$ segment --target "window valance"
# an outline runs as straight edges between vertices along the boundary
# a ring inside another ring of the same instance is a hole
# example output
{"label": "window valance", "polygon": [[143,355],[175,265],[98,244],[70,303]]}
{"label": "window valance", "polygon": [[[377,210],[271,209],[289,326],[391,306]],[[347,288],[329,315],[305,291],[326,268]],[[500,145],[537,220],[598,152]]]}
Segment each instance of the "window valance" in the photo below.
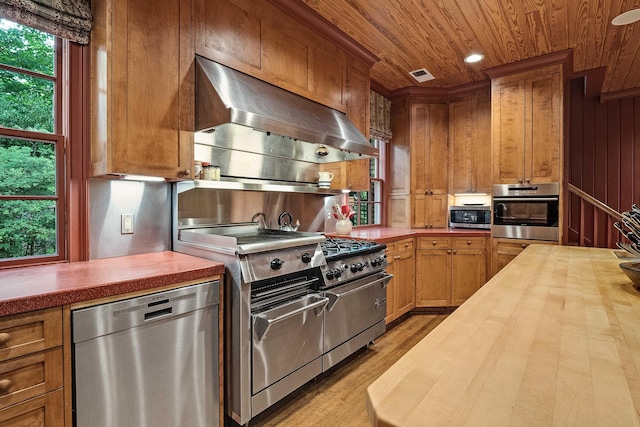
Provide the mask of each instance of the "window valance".
{"label": "window valance", "polygon": [[385,97],[374,91],[370,91],[370,137],[373,138],[389,142],[391,139],[392,134],[390,126],[390,113],[391,101]]}
{"label": "window valance", "polygon": [[58,37],[64,38],[80,44],[88,44],[92,17],[89,0],[0,0],[0,17],[50,33]]}

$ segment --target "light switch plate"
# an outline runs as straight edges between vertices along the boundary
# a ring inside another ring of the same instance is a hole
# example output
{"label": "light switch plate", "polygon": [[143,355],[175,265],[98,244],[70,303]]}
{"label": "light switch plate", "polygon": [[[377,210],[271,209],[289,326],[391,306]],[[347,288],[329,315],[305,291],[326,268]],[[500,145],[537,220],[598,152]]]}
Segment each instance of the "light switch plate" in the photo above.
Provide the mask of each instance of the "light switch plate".
{"label": "light switch plate", "polygon": [[121,234],[133,234],[134,232],[134,215],[132,214],[122,214],[121,217]]}

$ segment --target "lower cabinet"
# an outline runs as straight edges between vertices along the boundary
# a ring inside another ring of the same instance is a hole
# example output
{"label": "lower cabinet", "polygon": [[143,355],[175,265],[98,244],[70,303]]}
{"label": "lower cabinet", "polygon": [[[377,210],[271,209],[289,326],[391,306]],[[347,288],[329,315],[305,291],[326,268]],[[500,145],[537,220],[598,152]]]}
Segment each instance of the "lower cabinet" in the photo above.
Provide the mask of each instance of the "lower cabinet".
{"label": "lower cabinet", "polygon": [[62,331],[62,307],[54,308],[19,314],[0,318],[0,426],[64,426],[64,421]]}
{"label": "lower cabinet", "polygon": [[476,292],[487,281],[487,246],[488,238],[482,237],[420,237],[418,241],[416,256],[416,307],[438,307],[459,306]]}
{"label": "lower cabinet", "polygon": [[385,319],[387,324],[413,309],[415,305],[415,262],[414,239],[410,238],[394,242],[388,243],[386,252],[389,265],[386,270],[394,276],[390,281],[387,287],[387,314]]}
{"label": "lower cabinet", "polygon": [[510,239],[502,238],[492,238],[492,276],[496,274],[527,247],[531,244],[558,244],[555,242],[544,241],[536,240]]}

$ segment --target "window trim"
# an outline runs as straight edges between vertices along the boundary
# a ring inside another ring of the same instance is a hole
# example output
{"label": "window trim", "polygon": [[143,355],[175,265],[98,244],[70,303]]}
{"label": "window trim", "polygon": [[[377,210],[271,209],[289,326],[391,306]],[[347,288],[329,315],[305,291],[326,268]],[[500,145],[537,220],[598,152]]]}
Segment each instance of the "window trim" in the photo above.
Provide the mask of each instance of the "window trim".
{"label": "window trim", "polygon": [[[0,135],[12,138],[55,142],[56,164],[56,196],[0,196],[0,200],[56,200],[56,218],[57,224],[56,237],[57,255],[41,255],[4,259],[0,261],[0,269],[73,261],[88,260],[88,187],[88,164],[89,158],[88,147],[88,109],[89,53],[87,47],[55,37],[55,51],[54,76],[4,65],[4,69],[54,81],[54,133],[45,133],[0,127]],[[71,169],[70,164],[76,164],[79,166]]]}

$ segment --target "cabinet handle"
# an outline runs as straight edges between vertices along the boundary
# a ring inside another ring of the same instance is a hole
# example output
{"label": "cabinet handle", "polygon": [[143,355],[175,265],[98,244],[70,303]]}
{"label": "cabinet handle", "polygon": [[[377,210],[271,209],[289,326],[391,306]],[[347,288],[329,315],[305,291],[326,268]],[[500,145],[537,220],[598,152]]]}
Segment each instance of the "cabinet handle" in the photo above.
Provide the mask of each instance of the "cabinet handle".
{"label": "cabinet handle", "polygon": [[471,240],[467,240],[466,244],[467,242],[467,245],[471,245],[472,241],[471,243]]}
{"label": "cabinet handle", "polygon": [[447,249],[447,254],[451,254],[452,252],[452,251],[450,248],[448,251]]}
{"label": "cabinet handle", "polygon": [[435,241],[434,239],[432,242],[432,246],[433,244],[435,246],[437,243],[436,239]]}
{"label": "cabinet handle", "polygon": [[5,346],[8,342],[10,338],[10,334],[6,333],[0,333],[0,346]]}
{"label": "cabinet handle", "polygon": [[0,393],[7,393],[12,385],[12,381],[7,379],[3,379],[5,380],[0,380]]}
{"label": "cabinet handle", "polygon": [[457,250],[454,249],[453,252],[454,256],[457,252]]}
{"label": "cabinet handle", "polygon": [[525,179],[525,183],[528,183],[526,184],[530,183],[530,179]]}
{"label": "cabinet handle", "polygon": [[522,179],[518,179],[518,183],[523,183],[523,180]]}
{"label": "cabinet handle", "polygon": [[527,244],[523,244],[525,243],[521,244],[521,246],[523,249],[527,247],[529,245]]}
{"label": "cabinet handle", "polygon": [[187,169],[183,170],[180,174],[183,176],[189,176],[190,174],[190,169]]}
{"label": "cabinet handle", "polygon": [[394,260],[398,260],[401,259],[401,256],[394,256],[393,258]]}

